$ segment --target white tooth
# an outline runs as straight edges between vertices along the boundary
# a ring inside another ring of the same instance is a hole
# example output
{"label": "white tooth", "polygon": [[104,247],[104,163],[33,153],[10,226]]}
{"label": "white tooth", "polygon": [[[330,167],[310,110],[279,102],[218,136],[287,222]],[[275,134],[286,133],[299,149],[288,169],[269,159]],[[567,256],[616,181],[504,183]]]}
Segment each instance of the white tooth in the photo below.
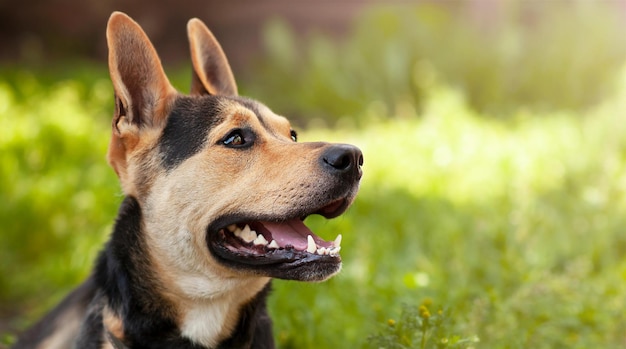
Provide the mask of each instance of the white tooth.
{"label": "white tooth", "polygon": [[232,224],[227,227],[227,230],[231,232],[235,232],[238,228],[236,224]]}
{"label": "white tooth", "polygon": [[268,247],[271,248],[278,249],[279,247],[278,243],[274,240],[273,240],[269,243]]}
{"label": "white tooth", "polygon": [[333,255],[337,255],[341,249],[341,247],[336,247],[332,248],[328,250],[328,254]]}
{"label": "white tooth", "polygon": [[342,236],[343,235],[339,234],[334,241],[333,244],[335,247],[339,247],[341,246]]}
{"label": "white tooth", "polygon": [[249,224],[248,226],[247,223],[243,229],[243,232],[246,234],[248,234],[250,230]]}
{"label": "white tooth", "polygon": [[233,231],[234,235],[241,238],[242,236],[242,229],[238,227],[235,227],[237,228]]}
{"label": "white tooth", "polygon": [[315,253],[315,252],[317,249],[317,247],[311,235],[308,235],[307,238],[307,242],[308,244],[307,249],[306,251],[310,253]]}
{"label": "white tooth", "polygon": [[326,255],[329,250],[328,251],[325,247],[322,247],[318,248],[316,252],[318,253],[316,254],[322,255]]}
{"label": "white tooth", "polygon": [[250,242],[254,241],[257,237],[256,233],[255,231],[251,231],[249,226],[247,224],[242,231],[240,237],[245,241],[249,243]]}
{"label": "white tooth", "polygon": [[[257,238],[257,235],[256,231],[252,230],[251,230],[249,234],[250,234],[249,237],[249,238],[253,240]],[[262,234],[257,234],[259,235],[260,235]]]}
{"label": "white tooth", "polygon": [[257,238],[254,239],[253,244],[256,245],[267,245],[268,243],[264,236],[261,234],[259,234]]}

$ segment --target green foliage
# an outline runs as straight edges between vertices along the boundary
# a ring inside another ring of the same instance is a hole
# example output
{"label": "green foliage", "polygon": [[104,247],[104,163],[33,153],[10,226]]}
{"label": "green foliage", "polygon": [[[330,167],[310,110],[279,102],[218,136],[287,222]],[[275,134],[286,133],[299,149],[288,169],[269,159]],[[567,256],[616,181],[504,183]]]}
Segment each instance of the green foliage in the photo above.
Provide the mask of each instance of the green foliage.
{"label": "green foliage", "polygon": [[95,253],[108,234],[108,228],[112,223],[111,217],[120,201],[119,190],[112,173],[105,161],[109,115],[103,108],[111,99],[110,83],[105,79],[92,76],[90,85],[74,80],[67,80],[48,85],[30,72],[12,69],[3,73],[5,80],[0,82],[0,196],[0,219],[3,223],[0,253],[0,308],[10,312],[20,309],[38,312],[44,310],[40,303],[43,295],[44,305],[51,301],[50,296],[58,299],[59,293],[49,290],[66,290],[85,276]]}
{"label": "green foliage", "polygon": [[447,348],[471,348],[471,345],[479,341],[477,337],[469,338],[462,338],[457,335],[452,335],[448,334],[449,318],[446,310],[440,309],[433,313],[431,310],[433,307],[431,299],[425,299],[419,307],[415,306],[403,305],[399,320],[388,319],[380,334],[369,336],[364,347],[366,349],[404,349],[417,348],[421,349],[432,348],[442,349]]}
{"label": "green foliage", "polygon": [[542,112],[558,110],[586,108],[595,104],[612,88],[613,78],[626,57],[626,45],[622,39],[623,25],[620,13],[613,4],[604,2],[503,2],[491,8],[475,8],[445,2],[405,6],[378,6],[358,16],[353,30],[339,43],[320,35],[312,35],[303,42],[297,42],[285,22],[275,21],[264,31],[268,57],[255,71],[255,79],[259,82],[251,87],[250,94],[259,97],[287,115],[298,117],[301,122],[327,123],[334,124],[337,120],[350,119],[352,123],[361,124],[359,117],[373,100],[385,105],[385,116],[397,115],[398,101],[405,101],[420,109],[431,85],[437,80],[463,91],[470,106],[481,113],[505,117],[521,108]]}
{"label": "green foliage", "polygon": [[[503,348],[607,347],[620,345],[625,328],[620,319],[626,293],[624,285],[626,266],[622,259],[626,246],[622,233],[626,208],[624,159],[626,155],[626,132],[622,110],[626,102],[624,94],[584,115],[558,113],[535,116],[521,113],[507,123],[477,117],[458,93],[446,88],[434,87],[419,120],[409,108],[394,121],[376,122],[360,131],[346,130],[308,132],[301,138],[339,140],[360,145],[365,157],[363,186],[358,200],[346,216],[332,221],[308,220],[312,230],[329,234],[344,233],[344,269],[338,277],[317,286],[278,281],[272,302],[279,343],[283,348],[346,347],[346,343],[361,343],[378,329],[372,321],[385,323],[404,303],[414,307],[422,298],[436,299],[443,309],[453,309],[442,335],[447,338],[480,338],[480,343],[463,342],[474,347]],[[395,337],[383,333],[377,340],[393,341]]]}
{"label": "green foliage", "polygon": [[[312,216],[305,223],[327,240],[343,233],[343,272],[329,281],[315,285],[277,280],[269,303],[279,348],[599,348],[623,346],[626,329],[622,314],[626,304],[626,236],[622,233],[626,222],[626,75],[614,70],[621,53],[609,54],[601,39],[593,54],[576,53],[576,66],[559,75],[555,69],[569,51],[554,50],[555,58],[531,58],[514,49],[484,53],[463,36],[450,21],[459,18],[436,7],[418,8],[415,12],[390,10],[367,14],[343,47],[318,37],[304,52],[278,23],[270,31],[272,51],[281,66],[266,65],[253,82],[240,81],[243,90],[289,118],[293,109],[322,121],[341,116],[334,130],[315,128],[299,132],[301,141],[327,140],[357,144],[365,154],[364,176],[359,197],[346,214],[331,221]],[[108,234],[121,199],[118,183],[104,160],[109,133],[113,91],[103,70],[73,65],[55,76],[42,76],[12,67],[3,71],[0,83],[0,240],[0,315],[11,331],[25,327],[85,277]],[[477,101],[483,100],[514,110],[506,121],[490,118]],[[428,55],[450,56],[447,61],[417,55],[418,49],[406,43],[429,41]],[[607,85],[611,70],[616,83],[602,103],[588,107]],[[581,101],[568,102],[578,80],[589,85]],[[499,90],[495,75],[523,83],[513,90]],[[537,113],[537,104],[547,92],[552,108]],[[539,40],[557,40],[563,28],[549,34],[546,26]],[[610,35],[601,31],[612,24],[610,17],[588,29]],[[492,56],[509,65],[479,63]],[[564,75],[571,79],[559,85],[553,80]],[[542,63],[546,72],[529,73]],[[12,335],[3,335],[1,343],[10,343]],[[537,55],[546,50],[538,45]]]}

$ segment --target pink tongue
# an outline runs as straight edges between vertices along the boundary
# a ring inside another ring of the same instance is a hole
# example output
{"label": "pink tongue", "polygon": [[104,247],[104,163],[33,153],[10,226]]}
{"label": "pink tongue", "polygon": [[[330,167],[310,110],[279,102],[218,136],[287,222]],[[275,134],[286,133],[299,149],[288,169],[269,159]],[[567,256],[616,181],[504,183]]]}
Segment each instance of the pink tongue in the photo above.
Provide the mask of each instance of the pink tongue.
{"label": "pink tongue", "polygon": [[317,245],[326,247],[331,245],[317,236],[299,219],[295,219],[289,221],[277,223],[275,222],[256,222],[263,226],[264,230],[268,231],[271,235],[271,239],[274,239],[280,247],[285,247],[288,245],[292,245],[295,249],[302,250],[307,250],[307,236],[311,235]]}

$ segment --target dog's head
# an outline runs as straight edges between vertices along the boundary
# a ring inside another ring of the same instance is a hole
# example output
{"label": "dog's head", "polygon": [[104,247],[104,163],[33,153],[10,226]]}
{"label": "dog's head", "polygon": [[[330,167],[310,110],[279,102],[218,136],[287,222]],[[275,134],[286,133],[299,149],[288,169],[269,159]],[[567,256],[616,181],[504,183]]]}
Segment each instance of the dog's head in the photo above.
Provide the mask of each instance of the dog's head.
{"label": "dog's head", "polygon": [[190,96],[177,92],[168,81],[155,50],[146,35],[132,19],[121,13],[113,13],[108,25],[109,65],[116,101],[108,159],[119,177],[125,194],[135,197],[142,207],[143,225],[152,260],[158,267],[162,277],[169,277],[183,289],[201,289],[210,282],[247,278],[268,277],[319,282],[331,276],[341,268],[340,239],[328,242],[318,237],[303,224],[303,219],[314,213],[332,219],[343,213],[353,201],[358,190],[363,159],[359,149],[351,145],[322,143],[298,143],[296,133],[285,118],[276,114],[259,102],[238,96],[232,72],[220,46],[205,25],[198,19],[189,20],[188,30],[194,71]]}

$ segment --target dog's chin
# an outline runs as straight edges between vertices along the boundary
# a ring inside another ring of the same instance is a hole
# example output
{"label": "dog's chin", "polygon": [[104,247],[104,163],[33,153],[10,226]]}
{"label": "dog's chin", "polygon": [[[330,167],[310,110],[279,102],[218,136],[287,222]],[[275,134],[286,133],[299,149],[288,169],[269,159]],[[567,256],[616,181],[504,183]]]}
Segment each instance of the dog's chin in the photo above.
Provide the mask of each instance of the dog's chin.
{"label": "dog's chin", "polygon": [[343,213],[351,203],[350,198],[336,200],[310,212],[298,212],[289,218],[282,218],[259,215],[236,214],[224,217],[218,220],[208,229],[207,242],[209,250],[218,261],[229,268],[245,273],[282,279],[304,281],[324,281],[341,270],[341,258],[339,254],[341,241],[340,235],[333,241],[326,241],[313,233],[302,221],[310,214],[319,214],[327,218],[333,218]]}

